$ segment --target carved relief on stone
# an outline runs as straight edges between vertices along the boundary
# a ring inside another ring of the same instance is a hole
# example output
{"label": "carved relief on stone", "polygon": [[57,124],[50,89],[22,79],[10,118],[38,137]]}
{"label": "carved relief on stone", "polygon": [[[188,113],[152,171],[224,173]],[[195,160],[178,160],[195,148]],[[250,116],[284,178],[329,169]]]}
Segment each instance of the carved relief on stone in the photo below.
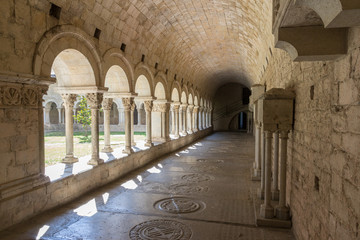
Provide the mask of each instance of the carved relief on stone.
{"label": "carved relief on stone", "polygon": [[136,105],[134,101],[131,105],[130,109],[132,110],[130,111],[134,111],[136,107]]}
{"label": "carved relief on stone", "polygon": [[99,109],[101,108],[101,104],[103,99],[103,93],[89,93],[87,94],[86,95],[87,101],[91,109]]}
{"label": "carved relief on stone", "polygon": [[2,88],[2,102],[4,105],[8,105],[12,106],[16,105],[20,105],[22,101],[22,96],[21,89],[22,88],[13,86],[9,87],[6,86]]}
{"label": "carved relief on stone", "polygon": [[111,110],[113,102],[113,98],[104,98],[102,102],[102,106],[104,110]]}
{"label": "carved relief on stone", "polygon": [[144,101],[144,105],[146,112],[151,112],[153,107],[153,101]]}
{"label": "carved relief on stone", "polygon": [[132,100],[134,99],[130,97],[128,98],[122,98],[122,103],[124,107],[125,112],[126,111],[130,111],[131,110],[131,106],[132,106],[134,100]]}
{"label": "carved relief on stone", "polygon": [[172,107],[173,111],[178,113],[180,108],[180,105],[176,104],[177,105],[172,105]]}
{"label": "carved relief on stone", "polygon": [[158,104],[154,104],[153,107],[153,112],[165,112],[169,111],[169,104],[167,103],[156,103]]}
{"label": "carved relief on stone", "polygon": [[24,106],[25,105],[35,106],[37,105],[39,101],[38,100],[38,95],[39,90],[38,89],[28,88],[24,88],[23,91],[23,98],[22,98]]}
{"label": "carved relief on stone", "polygon": [[199,112],[199,107],[197,106],[195,106],[193,110],[193,114],[194,112],[195,114]]}
{"label": "carved relief on stone", "polygon": [[76,94],[61,94],[61,96],[64,102],[65,107],[68,108],[72,109],[76,100],[77,96]]}
{"label": "carved relief on stone", "polygon": [[189,105],[188,108],[188,112],[191,113],[193,112],[194,105]]}
{"label": "carved relief on stone", "polygon": [[187,109],[188,106],[186,105],[181,105],[180,108],[181,106],[181,111],[186,113]]}

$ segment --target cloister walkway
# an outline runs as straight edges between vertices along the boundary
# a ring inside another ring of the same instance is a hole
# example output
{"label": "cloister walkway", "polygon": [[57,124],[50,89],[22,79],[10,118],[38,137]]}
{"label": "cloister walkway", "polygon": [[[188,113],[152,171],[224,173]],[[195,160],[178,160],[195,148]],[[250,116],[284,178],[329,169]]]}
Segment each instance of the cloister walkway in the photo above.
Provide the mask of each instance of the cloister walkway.
{"label": "cloister walkway", "polygon": [[219,240],[245,239],[289,240],[294,238],[289,230],[266,228],[259,228],[255,226],[255,215],[252,195],[260,183],[250,181],[250,170],[254,155],[254,140],[252,136],[244,133],[227,132],[213,134],[176,153],[171,154],[125,177],[98,189],[65,206],[49,211],[22,224],[16,226],[0,234],[0,239],[51,239],[55,240],[76,239],[116,239],[120,240],[135,239],[159,240],[164,239]]}

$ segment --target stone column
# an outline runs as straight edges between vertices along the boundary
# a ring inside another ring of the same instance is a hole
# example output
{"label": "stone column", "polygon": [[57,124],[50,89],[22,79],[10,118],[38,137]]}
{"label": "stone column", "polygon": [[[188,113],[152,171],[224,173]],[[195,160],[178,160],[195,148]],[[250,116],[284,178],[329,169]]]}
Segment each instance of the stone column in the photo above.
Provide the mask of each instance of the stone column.
{"label": "stone column", "polygon": [[49,108],[50,107],[45,107],[45,112],[44,110],[45,114],[45,122],[44,120],[45,124],[50,124],[50,115],[51,107]]}
{"label": "stone column", "polygon": [[205,130],[207,127],[207,121],[206,120],[207,116],[206,112],[207,110],[208,109],[204,108],[203,113],[203,125]]}
{"label": "stone column", "polygon": [[183,122],[182,126],[183,124],[182,129],[182,135],[186,136],[187,134],[187,123],[186,119],[187,115],[186,116],[187,112],[187,104],[183,104],[181,105],[182,119],[182,124]]}
{"label": "stone column", "polygon": [[200,107],[199,110],[199,115],[198,113],[199,117],[198,115],[199,119],[199,130],[203,130],[203,124],[202,117],[203,107]]}
{"label": "stone column", "polygon": [[62,108],[60,107],[61,108],[57,108],[58,112],[58,123],[61,124],[62,122]]}
{"label": "stone column", "polygon": [[105,145],[103,149],[102,148],[102,152],[108,153],[113,152],[113,149],[111,147],[111,143],[110,139],[111,135],[110,124],[110,114],[112,106],[113,100],[112,98],[104,98],[102,103],[104,114],[104,139]]}
{"label": "stone column", "polygon": [[264,204],[261,205],[260,210],[260,216],[264,218],[273,218],[274,216],[274,209],[271,205],[271,164],[272,144],[272,134],[274,134],[270,131],[265,131],[265,149],[266,147],[265,156],[265,189],[264,200]]}
{"label": "stone column", "polygon": [[176,128],[175,123],[175,114],[174,109],[175,105],[173,103],[171,106],[171,112],[170,110],[171,114],[171,124],[172,122],[171,127],[171,134],[174,135],[175,135]]}
{"label": "stone column", "polygon": [[[138,116],[138,120],[137,125],[140,126],[141,124],[142,112],[140,108],[138,108],[137,111]],[[138,106],[141,106],[141,103],[139,103]]]}
{"label": "stone column", "polygon": [[261,166],[261,186],[258,193],[259,198],[262,199],[264,198],[265,180],[265,134],[263,130],[263,127],[261,127],[260,140],[260,148]]}
{"label": "stone column", "polygon": [[261,129],[259,125],[259,124],[256,125],[255,134],[255,156],[254,173],[254,178],[257,180],[261,180],[261,161]]}
{"label": "stone column", "polygon": [[194,128],[194,132],[197,132],[199,130],[198,127],[198,115],[199,107],[197,106],[195,106],[193,110],[193,116]]}
{"label": "stone column", "polygon": [[287,149],[288,131],[280,131],[280,151],[281,149],[280,156],[280,187],[279,204],[276,208],[276,217],[279,219],[284,220],[288,220],[289,218],[289,209],[286,205],[286,175],[287,155]]}
{"label": "stone column", "polygon": [[151,147],[152,145],[153,147],[151,132],[151,113],[153,105],[153,102],[149,100],[150,101],[145,101],[144,104],[145,109],[146,113],[146,141],[145,146]]}
{"label": "stone column", "polygon": [[278,178],[279,174],[278,173],[278,169],[279,163],[278,165],[279,153],[279,134],[276,130],[273,135],[274,139],[273,159],[273,172],[272,179],[273,177],[272,186],[272,200],[279,200]]}
{"label": "stone column", "polygon": [[189,105],[188,108],[188,118],[189,122],[188,125],[189,123],[188,128],[188,134],[192,134],[193,132],[193,110],[194,106],[193,105]]}
{"label": "stone column", "polygon": [[178,105],[173,105],[174,118],[174,122],[175,126],[173,127],[174,129],[174,135],[177,139],[179,136],[179,111],[180,105],[176,104]]}
{"label": "stone column", "polygon": [[124,109],[122,108],[118,108],[119,118],[119,124],[118,125],[120,126],[124,124]]}
{"label": "stone column", "polygon": [[134,140],[134,111],[136,107],[135,103],[133,102],[131,105],[131,120],[130,118],[131,124],[130,122],[131,126],[131,146],[136,146],[136,144]]}
{"label": "stone column", "polygon": [[92,156],[88,163],[90,165],[97,165],[101,164],[105,161],[99,158],[99,109],[101,108],[101,104],[103,99],[103,94],[101,93],[89,93],[91,94],[86,94],[87,101],[90,107],[91,111],[91,132],[92,152]]}
{"label": "stone column", "polygon": [[131,108],[133,104],[133,98],[131,97],[127,97],[129,98],[122,98],[123,108],[124,106],[125,118],[125,148],[123,151],[123,153],[129,154],[133,153],[133,149],[131,147]]}
{"label": "stone column", "polygon": [[213,126],[212,125],[212,108],[210,108],[209,111],[209,127]]}
{"label": "stone column", "polygon": [[65,121],[66,125],[65,126],[66,146],[66,156],[62,160],[63,163],[73,163],[78,162],[78,158],[74,157],[73,150],[73,109],[74,103],[76,100],[77,95],[75,94],[61,94],[62,97],[64,102],[65,110]]}
{"label": "stone column", "polygon": [[162,114],[162,128],[164,135],[165,142],[166,141],[170,141],[169,130],[169,113],[170,107],[169,103],[164,103],[163,106],[163,108],[161,112]]}

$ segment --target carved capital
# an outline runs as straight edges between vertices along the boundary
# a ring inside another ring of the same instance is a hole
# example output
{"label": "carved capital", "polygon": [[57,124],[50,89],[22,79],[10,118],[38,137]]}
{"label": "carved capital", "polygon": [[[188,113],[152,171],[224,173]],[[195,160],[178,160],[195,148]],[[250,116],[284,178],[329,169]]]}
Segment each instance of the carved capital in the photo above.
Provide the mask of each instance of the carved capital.
{"label": "carved capital", "polygon": [[197,106],[195,106],[193,110],[193,114],[194,112],[195,114],[199,112],[199,107]]}
{"label": "carved capital", "polygon": [[187,105],[183,104],[185,105],[180,105],[180,107],[182,112],[186,112],[187,110],[188,105]]}
{"label": "carved capital", "polygon": [[136,107],[136,105],[134,101],[131,105],[131,109],[130,107],[131,111],[134,111]]}
{"label": "carved capital", "polygon": [[126,111],[130,111],[131,110],[131,106],[132,106],[134,101],[133,98],[129,97],[127,98],[122,98],[122,103],[124,107],[125,112]]}
{"label": "carved capital", "polygon": [[113,98],[104,98],[102,102],[102,106],[104,110],[111,110],[113,102]]}
{"label": "carved capital", "polygon": [[178,104],[174,105],[172,105],[172,107],[173,111],[178,113],[180,108],[180,105]]}
{"label": "carved capital", "polygon": [[153,110],[155,112],[165,112],[169,111],[169,104],[167,103],[156,103],[155,105],[154,103]]}
{"label": "carved capital", "polygon": [[99,109],[101,108],[101,104],[103,99],[103,93],[89,93],[87,94],[86,95],[87,101],[89,106],[90,106],[91,109]]}
{"label": "carved capital", "polygon": [[76,101],[77,97],[77,95],[75,94],[61,94],[62,100],[63,98],[65,108],[72,109],[73,109],[75,101]]}
{"label": "carved capital", "polygon": [[153,101],[144,101],[144,105],[146,112],[151,112],[153,107]]}

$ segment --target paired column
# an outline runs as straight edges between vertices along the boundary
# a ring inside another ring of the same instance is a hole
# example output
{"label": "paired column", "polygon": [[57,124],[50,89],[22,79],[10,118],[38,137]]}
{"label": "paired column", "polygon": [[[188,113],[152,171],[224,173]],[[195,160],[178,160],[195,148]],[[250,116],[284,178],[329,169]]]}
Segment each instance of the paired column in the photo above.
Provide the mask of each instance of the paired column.
{"label": "paired column", "polygon": [[263,130],[263,127],[261,127],[260,140],[260,148],[261,166],[261,186],[258,192],[258,194],[259,198],[263,199],[264,198],[265,180],[265,134]]}
{"label": "paired column", "polygon": [[[131,107],[131,119],[130,117],[131,124],[130,122],[131,126],[131,146],[135,146],[136,144],[134,140],[134,111],[136,107],[136,106],[134,102],[132,102]],[[139,122],[139,119],[138,120]]]}
{"label": "paired column", "polygon": [[171,128],[171,134],[174,135],[175,135],[176,130],[175,121],[175,113],[174,109],[175,105],[172,104],[171,107],[171,123],[172,121]]}
{"label": "paired column", "polygon": [[44,120],[45,124],[50,124],[50,115],[51,107],[49,108],[50,107],[45,107],[45,119]]}
{"label": "paired column", "polygon": [[186,121],[187,115],[187,104],[183,104],[181,105],[182,119],[182,130],[181,134],[185,136],[187,135],[187,119]]}
{"label": "paired column", "polygon": [[193,132],[193,110],[194,106],[193,105],[189,105],[188,108],[188,121],[189,119],[188,128],[188,134],[192,134]]}
{"label": "paired column", "polygon": [[99,158],[99,109],[101,108],[101,104],[103,99],[103,94],[101,93],[89,93],[91,94],[86,94],[87,101],[90,107],[91,111],[91,134],[92,150],[92,154],[91,158],[88,163],[90,165],[97,165],[101,164],[105,161]]}
{"label": "paired column", "polygon": [[288,220],[289,218],[289,209],[286,205],[286,175],[287,155],[287,149],[288,131],[284,130],[280,132],[280,151],[281,149],[280,156],[280,187],[279,204],[276,208],[276,217],[279,219],[284,220]]}
{"label": "paired column", "polygon": [[152,145],[153,147],[151,132],[151,113],[153,105],[153,101],[145,101],[144,104],[145,109],[146,113],[146,141],[145,146],[151,147]]}
{"label": "paired column", "polygon": [[169,132],[169,103],[162,103],[164,104],[160,104],[161,118],[161,130],[163,134],[163,137],[164,141],[170,141]]}
{"label": "paired column", "polygon": [[255,153],[254,172],[254,179],[259,180],[261,180],[261,170],[262,172],[261,163],[261,141],[261,129],[259,125],[260,124],[256,124],[255,135]]}
{"label": "paired column", "polygon": [[108,153],[113,152],[113,149],[111,147],[111,143],[110,138],[111,134],[110,125],[110,115],[113,102],[113,99],[111,98],[104,98],[102,103],[104,114],[104,139],[105,145],[103,149],[102,148],[102,152]]}
{"label": "paired column", "polygon": [[64,159],[62,159],[63,164],[64,163],[71,163],[78,162],[78,158],[74,157],[73,150],[73,109],[74,103],[76,100],[77,95],[75,94],[61,94],[62,98],[64,102],[65,110],[65,120],[66,126],[65,124],[66,145],[66,155]]}
{"label": "paired column", "polygon": [[122,98],[123,108],[124,106],[125,120],[125,148],[123,151],[123,153],[129,154],[133,153],[133,149],[131,147],[131,108],[134,102],[133,98],[131,97],[127,97],[129,98]]}
{"label": "paired column", "polygon": [[178,104],[174,105],[173,105],[174,121],[175,127],[173,127],[174,131],[174,136],[177,138],[179,138],[180,134],[179,136],[179,111],[180,105]]}
{"label": "paired column", "polygon": [[269,131],[265,131],[265,186],[264,203],[261,205],[260,210],[260,216],[264,218],[273,218],[274,216],[274,209],[271,204],[271,164],[272,144],[272,136],[273,132]]}

